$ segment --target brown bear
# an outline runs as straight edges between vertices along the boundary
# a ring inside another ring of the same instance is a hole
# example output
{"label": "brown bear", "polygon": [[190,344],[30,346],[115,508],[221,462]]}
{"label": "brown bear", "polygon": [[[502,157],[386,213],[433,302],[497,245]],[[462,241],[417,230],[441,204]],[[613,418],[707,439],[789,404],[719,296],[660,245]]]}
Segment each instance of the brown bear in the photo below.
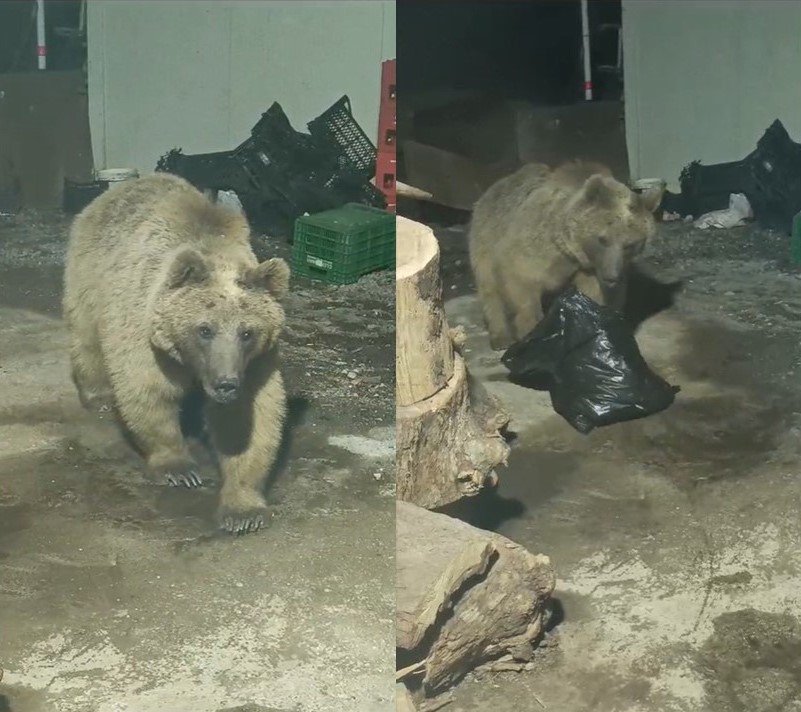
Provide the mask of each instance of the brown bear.
{"label": "brown bear", "polygon": [[69,335],[72,377],[84,408],[105,410],[114,409],[146,459],[149,470],[174,485],[199,486],[201,482],[182,435],[178,414],[185,396],[200,386],[207,396],[206,422],[223,474],[218,514],[221,526],[234,534],[256,530],[265,524],[266,503],[262,488],[279,449],[286,412],[286,397],[278,359],[278,342],[286,317],[280,302],[289,289],[289,267],[283,259],[257,260],[250,246],[250,229],[244,216],[213,203],[181,177],[159,173],[114,186],[87,206],[74,220],[67,247],[63,307]]}
{"label": "brown bear", "polygon": [[638,195],[614,178],[608,168],[597,163],[572,161],[553,169],[538,163],[528,164],[493,184],[474,205],[468,237],[470,261],[492,348],[499,351],[527,335],[543,317],[542,298],[574,284],[592,298],[616,308],[622,308],[628,266],[656,230],[653,213],[661,202],[661,190]]}

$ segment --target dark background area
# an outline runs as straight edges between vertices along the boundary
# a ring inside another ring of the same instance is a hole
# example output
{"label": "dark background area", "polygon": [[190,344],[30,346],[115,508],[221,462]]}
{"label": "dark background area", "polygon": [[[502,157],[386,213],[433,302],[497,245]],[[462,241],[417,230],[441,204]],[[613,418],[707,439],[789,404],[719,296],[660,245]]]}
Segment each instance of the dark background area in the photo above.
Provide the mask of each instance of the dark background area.
{"label": "dark background area", "polygon": [[[441,0],[399,0],[396,6],[398,34],[398,81],[402,93],[411,94],[443,90],[476,91],[509,99],[529,101],[541,105],[572,103],[583,99],[581,16],[580,3],[576,0],[517,0],[467,0],[456,2]],[[621,1],[592,0],[589,6],[593,66],[615,63],[617,37],[613,33],[599,31],[602,23],[621,23]],[[616,90],[595,71],[593,78],[602,98],[619,98],[608,95]]]}
{"label": "dark background area", "polygon": [[[0,0],[0,73],[24,72],[37,70],[36,40],[36,2],[32,0]],[[60,71],[82,69],[86,58],[85,38],[78,33],[81,0],[45,0],[45,26],[47,49],[47,71]]]}
{"label": "dark background area", "polygon": [[46,0],[44,13],[47,50],[45,71],[38,70],[37,45],[37,3],[33,0],[0,0],[0,214],[13,214],[22,207],[42,209],[60,208],[64,180],[90,180],[93,166],[89,126],[85,68],[87,55],[85,26],[81,29],[81,0]]}

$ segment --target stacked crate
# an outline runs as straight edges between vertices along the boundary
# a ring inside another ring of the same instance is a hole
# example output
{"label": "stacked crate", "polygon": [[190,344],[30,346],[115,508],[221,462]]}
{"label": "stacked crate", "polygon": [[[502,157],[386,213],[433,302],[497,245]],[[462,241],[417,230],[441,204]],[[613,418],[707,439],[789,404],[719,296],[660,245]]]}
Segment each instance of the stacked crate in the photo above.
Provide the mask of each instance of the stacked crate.
{"label": "stacked crate", "polygon": [[392,59],[382,63],[381,94],[378,133],[378,149],[376,165],[376,186],[386,196],[387,210],[394,213],[396,208],[396,60]]}
{"label": "stacked crate", "polygon": [[395,217],[380,209],[352,202],[340,207],[313,215],[299,217],[295,223],[292,261],[294,274],[335,284],[351,284],[367,273],[395,267]]}

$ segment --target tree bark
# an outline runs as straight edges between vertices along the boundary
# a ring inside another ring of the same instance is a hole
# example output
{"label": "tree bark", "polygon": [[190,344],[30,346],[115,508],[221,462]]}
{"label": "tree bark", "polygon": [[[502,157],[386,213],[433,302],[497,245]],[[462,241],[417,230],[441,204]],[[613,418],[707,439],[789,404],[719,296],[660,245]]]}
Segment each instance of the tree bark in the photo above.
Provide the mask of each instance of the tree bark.
{"label": "tree bark", "polygon": [[424,663],[423,686],[427,693],[434,694],[455,683],[466,673],[483,662],[507,656],[513,660],[526,662],[532,659],[535,646],[543,630],[547,604],[555,585],[555,577],[549,558],[543,555],[534,555],[503,536],[475,528],[459,520],[399,500],[396,504],[396,571],[397,591],[396,646]]}
{"label": "tree bark", "polygon": [[432,231],[423,225],[398,216],[396,284],[396,345],[397,449],[396,462],[398,497],[427,508],[436,508],[478,493],[483,487],[497,484],[496,466],[506,463],[509,449],[500,431],[510,422],[508,415],[482,385],[470,377],[461,351],[465,338],[462,331],[449,329],[445,318],[439,269],[439,248]]}

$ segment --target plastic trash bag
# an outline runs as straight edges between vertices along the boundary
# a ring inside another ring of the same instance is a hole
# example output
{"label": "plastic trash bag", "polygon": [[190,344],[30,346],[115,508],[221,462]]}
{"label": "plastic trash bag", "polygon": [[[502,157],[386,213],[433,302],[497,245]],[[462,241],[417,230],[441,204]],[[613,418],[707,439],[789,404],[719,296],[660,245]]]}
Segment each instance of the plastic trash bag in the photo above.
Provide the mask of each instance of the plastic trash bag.
{"label": "plastic trash bag", "polygon": [[741,226],[753,218],[753,211],[747,197],[741,193],[731,193],[729,200],[729,207],[725,209],[713,211],[704,214],[693,223],[694,227],[701,229],[718,228],[731,228]]}
{"label": "plastic trash bag", "polygon": [[640,418],[660,412],[671,405],[679,388],[668,383],[651,370],[641,355],[631,326],[620,312],[598,304],[574,288],[570,288],[554,300],[545,317],[526,338],[512,345],[503,355],[502,362],[509,371],[511,380],[521,385],[549,391],[554,410],[580,432],[586,434],[598,427]]}
{"label": "plastic trash bag", "polygon": [[219,190],[217,193],[217,197],[216,202],[219,204],[224,205],[244,215],[244,208],[236,192],[229,190]]}

